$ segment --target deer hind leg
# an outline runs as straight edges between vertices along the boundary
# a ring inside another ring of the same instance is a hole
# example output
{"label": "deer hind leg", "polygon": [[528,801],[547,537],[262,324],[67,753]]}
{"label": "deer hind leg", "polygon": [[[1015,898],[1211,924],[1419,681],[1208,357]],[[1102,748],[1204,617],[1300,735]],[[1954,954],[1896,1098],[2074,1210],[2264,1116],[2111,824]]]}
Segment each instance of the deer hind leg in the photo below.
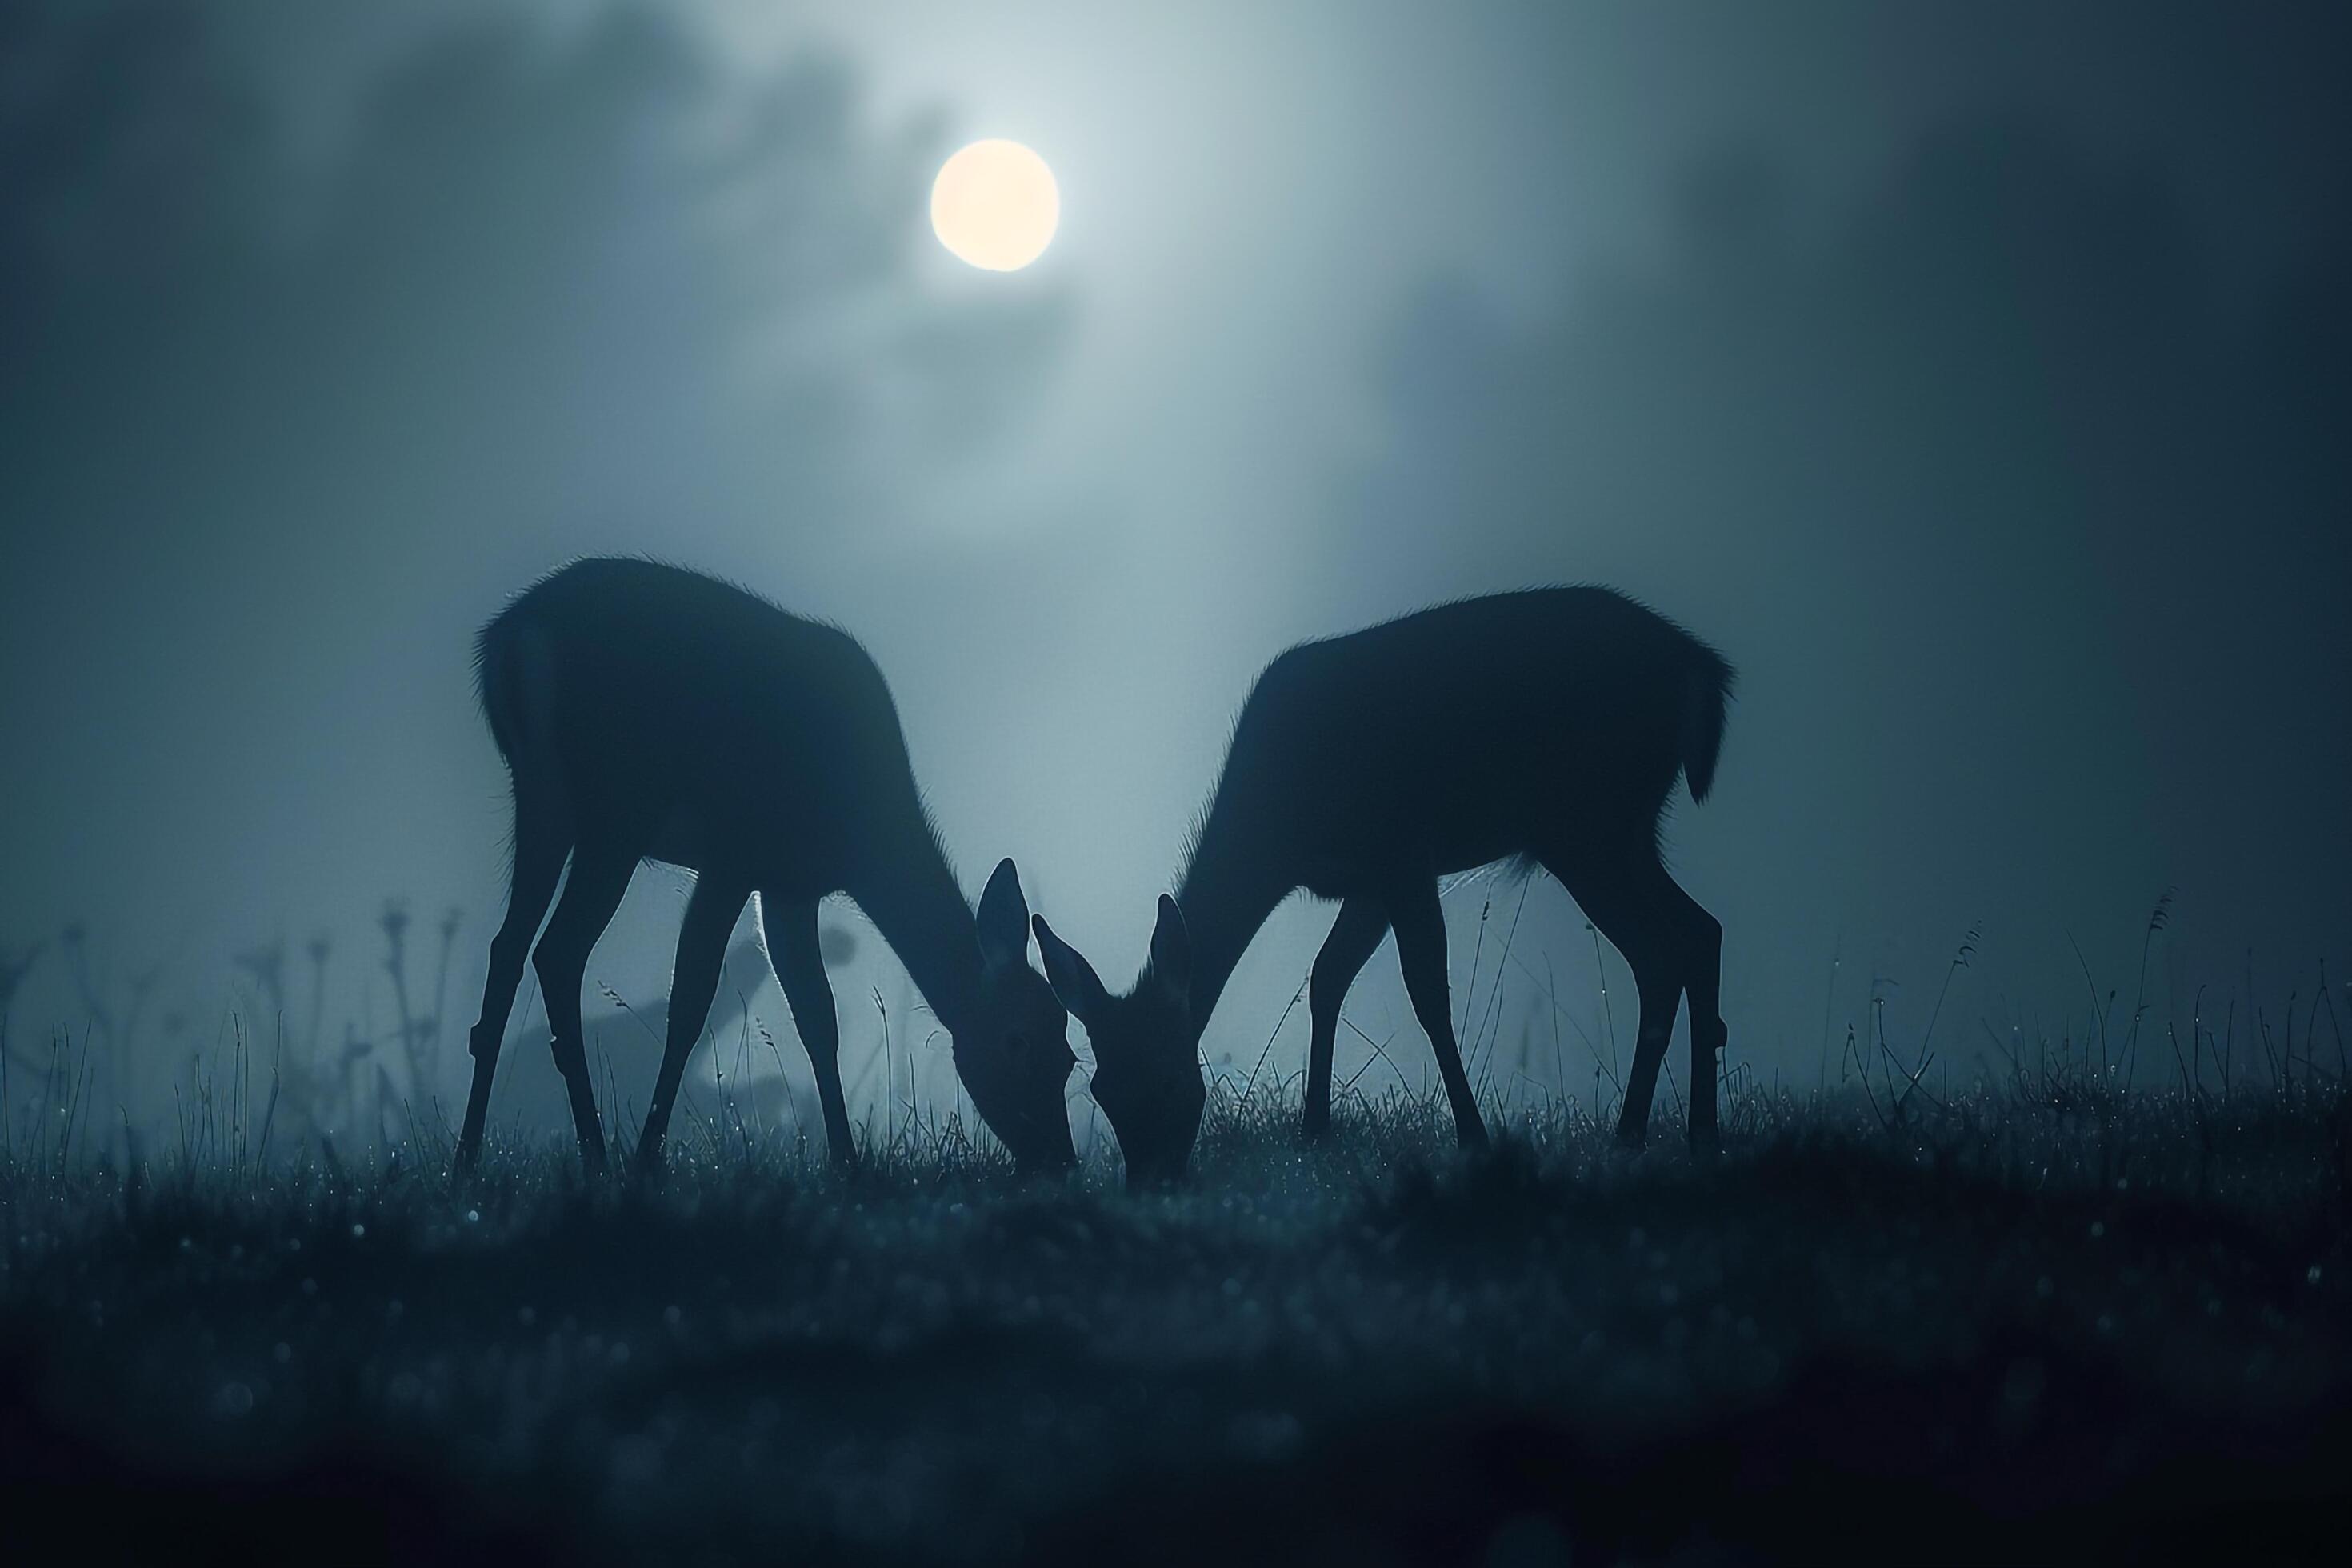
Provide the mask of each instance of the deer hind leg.
{"label": "deer hind leg", "polygon": [[682,921],[669,1000],[666,1047],[640,1139],[638,1155],[639,1167],[649,1172],[660,1167],[667,1129],[688,1058],[701,1037],[724,966],[727,942],[751,890],[741,883],[706,873],[696,884]]}
{"label": "deer hind leg", "polygon": [[495,1070],[530,945],[552,898],[571,847],[570,826],[558,802],[525,786],[518,777],[514,790],[515,823],[510,891],[505,917],[492,942],[480,1015],[468,1040],[475,1068],[455,1162],[461,1170],[472,1166],[483,1138]]}
{"label": "deer hind leg", "polygon": [[1418,1020],[1429,1036],[1456,1124],[1457,1141],[1464,1148],[1485,1143],[1488,1139],[1473,1091],[1465,1072],[1451,1019],[1445,932],[1435,878],[1418,873],[1399,880],[1393,891],[1383,900],[1397,942],[1402,976]]}
{"label": "deer hind leg", "polygon": [[1684,973],[1673,927],[1664,909],[1645,893],[1638,860],[1549,855],[1542,862],[1567,889],[1593,924],[1621,953],[1633,971],[1639,998],[1639,1019],[1633,1058],[1622,1086],[1622,1100],[1616,1137],[1622,1145],[1639,1148],[1644,1142],[1657,1079],[1664,1064],[1684,985]]}
{"label": "deer hind leg", "polygon": [[851,1163],[856,1152],[838,1065],[838,1028],[835,1002],[824,966],[818,937],[818,904],[812,900],[771,906],[774,918],[767,923],[777,974],[811,1065],[818,1091],[831,1163],[837,1167]]}
{"label": "deer hind leg", "polygon": [[1723,931],[1720,923],[1654,861],[1646,870],[1652,903],[1660,910],[1673,932],[1681,976],[1690,1002],[1692,1079],[1688,1133],[1694,1152],[1710,1153],[1719,1145],[1717,1100],[1722,1052],[1727,1041],[1727,1030],[1720,1016],[1720,960]]}
{"label": "deer hind leg", "polygon": [[1351,984],[1390,929],[1387,912],[1370,900],[1360,897],[1346,900],[1314,963],[1309,990],[1311,1037],[1303,1119],[1303,1135],[1310,1141],[1322,1137],[1328,1130],[1333,1054],[1341,1007]]}
{"label": "deer hind leg", "polygon": [[574,851],[570,878],[532,955],[541,984],[551,1028],[552,1055],[566,1084],[584,1166],[593,1175],[605,1169],[605,1152],[584,1052],[581,995],[588,957],[619,905],[635,865],[635,856],[583,845]]}

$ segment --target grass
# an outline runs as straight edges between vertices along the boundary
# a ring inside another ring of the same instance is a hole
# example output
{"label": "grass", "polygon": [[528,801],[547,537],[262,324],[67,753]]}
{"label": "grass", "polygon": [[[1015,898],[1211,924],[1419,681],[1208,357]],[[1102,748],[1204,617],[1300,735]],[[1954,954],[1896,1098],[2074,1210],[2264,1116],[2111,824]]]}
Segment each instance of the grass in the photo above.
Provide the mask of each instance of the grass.
{"label": "grass", "polygon": [[1062,1181],[1024,1181],[948,1127],[901,1130],[845,1175],[775,1136],[689,1138],[661,1182],[586,1184],[558,1144],[494,1148],[472,1182],[452,1181],[430,1133],[388,1151],[257,1160],[248,1137],[207,1135],[132,1166],[53,1160],[18,1138],[0,1172],[0,1520],[68,1528],[101,1552],[589,1561],[1241,1559],[1510,1562],[2110,1555],[2284,1550],[2309,1529],[2336,1530],[2352,1439],[2345,1099],[2325,1074],[2236,1094],[2105,1092],[2044,1072],[1925,1095],[1787,1096],[1733,1082],[1723,1160],[1702,1167],[1683,1155],[1670,1102],[1637,1158],[1577,1106],[1517,1107],[1488,1154],[1455,1154],[1442,1104],[1402,1092],[1343,1098],[1333,1139],[1302,1149],[1289,1085],[1219,1089],[1187,1186],[1129,1195],[1101,1161]]}

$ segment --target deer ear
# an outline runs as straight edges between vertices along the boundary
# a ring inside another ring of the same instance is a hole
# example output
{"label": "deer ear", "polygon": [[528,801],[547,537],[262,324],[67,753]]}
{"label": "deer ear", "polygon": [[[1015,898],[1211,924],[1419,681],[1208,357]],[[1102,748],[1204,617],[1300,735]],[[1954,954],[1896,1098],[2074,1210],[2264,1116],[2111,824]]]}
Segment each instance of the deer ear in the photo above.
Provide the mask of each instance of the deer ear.
{"label": "deer ear", "polygon": [[1044,963],[1047,980],[1065,1008],[1092,1033],[1093,1021],[1103,1016],[1110,998],[1096,973],[1085,958],[1055,934],[1042,915],[1032,917],[1031,923]]}
{"label": "deer ear", "polygon": [[976,916],[977,935],[984,963],[992,968],[1026,966],[1029,912],[1013,859],[1003,859],[986,884]]}
{"label": "deer ear", "polygon": [[1159,900],[1157,921],[1150,948],[1153,975],[1180,1000],[1189,1000],[1192,963],[1192,950],[1189,933],[1180,908],[1172,897],[1163,893]]}

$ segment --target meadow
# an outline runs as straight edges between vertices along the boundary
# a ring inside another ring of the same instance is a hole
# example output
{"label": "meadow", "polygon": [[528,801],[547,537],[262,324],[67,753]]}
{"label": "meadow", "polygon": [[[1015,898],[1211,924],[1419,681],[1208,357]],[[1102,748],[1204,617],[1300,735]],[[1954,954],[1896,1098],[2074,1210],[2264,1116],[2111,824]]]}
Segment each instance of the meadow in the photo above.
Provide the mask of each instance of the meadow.
{"label": "meadow", "polygon": [[423,1126],[379,1147],[258,1146],[261,1093],[208,1093],[168,1150],[87,1156],[17,1099],[0,1172],[0,1531],[94,1556],[314,1560],[1575,1563],[2271,1557],[2325,1550],[2340,1532],[2352,1456],[2352,1123],[2339,1068],[2306,1041],[2258,1081],[2125,1092],[2095,1057],[2038,1050],[1957,1085],[1898,1064],[1802,1095],[1736,1074],[1726,1085],[1726,1152],[1704,1163],[1685,1153],[1671,1101],[1637,1154],[1579,1104],[1497,1100],[1493,1151],[1456,1153],[1442,1098],[1350,1093],[1329,1141],[1301,1144],[1294,1085],[1220,1083],[1189,1182],[1130,1194],[1107,1154],[1063,1180],[1022,1180],[946,1115],[875,1131],[854,1171],[834,1172],[801,1138],[709,1118],[682,1131],[666,1175],[585,1184],[566,1140],[505,1140],[469,1181],[449,1175],[446,1137]]}

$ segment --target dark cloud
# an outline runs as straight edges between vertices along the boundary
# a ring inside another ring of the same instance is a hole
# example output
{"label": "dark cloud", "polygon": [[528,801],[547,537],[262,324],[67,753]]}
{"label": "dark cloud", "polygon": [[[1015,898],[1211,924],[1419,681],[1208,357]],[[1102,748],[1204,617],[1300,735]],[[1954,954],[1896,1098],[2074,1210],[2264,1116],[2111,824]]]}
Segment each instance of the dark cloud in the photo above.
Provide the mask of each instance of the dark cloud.
{"label": "dark cloud", "polygon": [[2250,298],[2223,287],[2165,163],[2105,161],[2039,119],[1961,121],[1925,138],[1850,209],[1810,228],[1792,219],[1775,168],[1742,153],[1706,163],[1684,184],[1669,261],[1578,289],[1551,322],[1509,321],[1459,287],[1433,286],[1398,321],[1378,374],[1388,416],[1381,457],[1335,504],[1315,552],[1353,564],[1328,590],[1337,619],[1405,573],[1441,594],[1525,581],[1598,577],[1640,591],[1721,642],[1744,670],[1719,796],[1678,825],[1691,881],[1723,908],[1759,1014],[1799,1018],[1838,941],[1917,983],[1976,919],[1988,918],[2009,980],[2065,980],[2070,925],[2096,954],[2128,954],[2158,890],[2176,881],[2208,975],[2234,973],[2239,943],[2300,970],[2344,938],[2352,834],[2332,795],[2352,755],[2352,638],[2344,621],[2352,475],[2346,356],[2347,226]]}
{"label": "dark cloud", "polygon": [[146,6],[8,9],[0,94],[0,742],[11,761],[0,856],[13,869],[0,918],[29,933],[82,910],[101,937],[158,949],[189,921],[236,939],[338,903],[345,915],[473,862],[481,877],[426,895],[488,893],[499,835],[464,664],[471,629],[514,587],[575,552],[649,550],[751,578],[853,619],[887,563],[902,613],[935,614],[971,588],[943,563],[907,564],[916,487],[1020,418],[1054,365],[1066,312],[1053,294],[942,303],[914,277],[940,123],[878,123],[844,61],[806,54],[768,71],[724,61],[665,14],[622,6],[561,31],[506,13],[423,29],[367,76],[331,139],[308,149],[226,10]]}

